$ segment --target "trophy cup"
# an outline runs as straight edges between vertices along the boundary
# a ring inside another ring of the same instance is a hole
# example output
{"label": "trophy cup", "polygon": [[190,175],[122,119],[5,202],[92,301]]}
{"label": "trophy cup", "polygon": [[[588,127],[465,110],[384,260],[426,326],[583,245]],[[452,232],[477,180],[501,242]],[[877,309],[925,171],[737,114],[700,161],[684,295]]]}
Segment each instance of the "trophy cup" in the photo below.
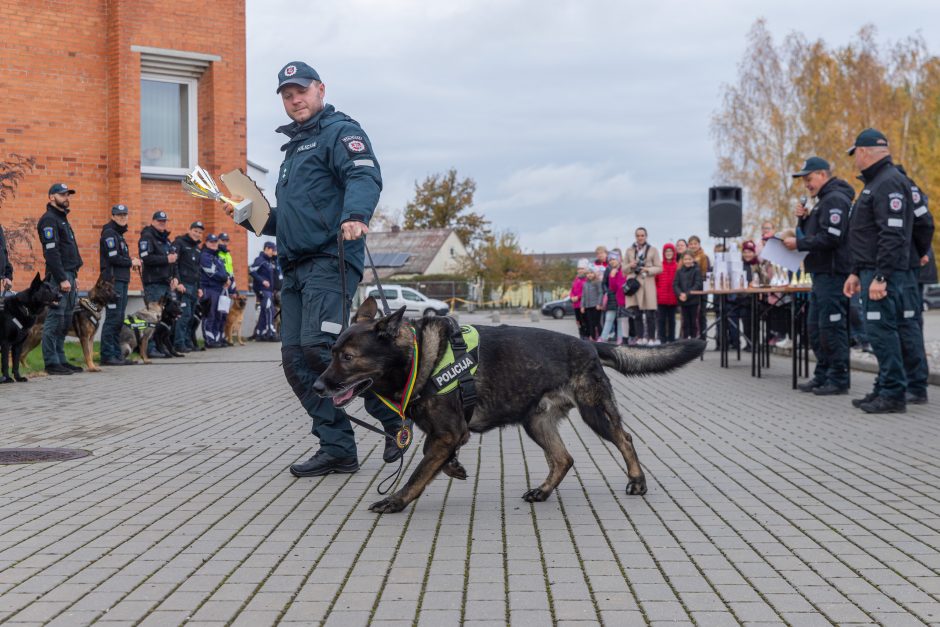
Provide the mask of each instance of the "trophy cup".
{"label": "trophy cup", "polygon": [[251,216],[252,200],[246,199],[236,202],[224,196],[211,176],[206,170],[196,165],[192,171],[183,178],[182,186],[190,195],[199,198],[218,201],[232,205],[234,209],[234,222],[240,223],[246,220]]}

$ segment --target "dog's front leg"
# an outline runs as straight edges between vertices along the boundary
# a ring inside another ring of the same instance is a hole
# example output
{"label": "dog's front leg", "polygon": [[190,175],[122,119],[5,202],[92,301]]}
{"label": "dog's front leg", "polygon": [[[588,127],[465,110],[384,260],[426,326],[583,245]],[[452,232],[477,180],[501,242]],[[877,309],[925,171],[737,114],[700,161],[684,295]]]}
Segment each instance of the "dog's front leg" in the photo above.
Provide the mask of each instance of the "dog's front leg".
{"label": "dog's front leg", "polygon": [[[23,344],[20,343],[12,347],[12,360],[13,380],[17,382],[26,382],[28,379],[20,374],[20,361],[22,354]],[[4,362],[4,378],[7,379],[6,362],[7,358],[5,350],[3,358]]]}
{"label": "dog's front leg", "polygon": [[94,351],[93,336],[89,338],[86,334],[79,339],[83,350],[83,355],[86,363],[86,367],[89,372],[101,372],[101,369],[94,364]]}
{"label": "dog's front leg", "polygon": [[449,433],[429,435],[425,447],[424,456],[403,488],[394,494],[371,505],[369,510],[379,513],[388,513],[399,512],[420,495],[428,484],[452,457],[458,448],[459,438]]}

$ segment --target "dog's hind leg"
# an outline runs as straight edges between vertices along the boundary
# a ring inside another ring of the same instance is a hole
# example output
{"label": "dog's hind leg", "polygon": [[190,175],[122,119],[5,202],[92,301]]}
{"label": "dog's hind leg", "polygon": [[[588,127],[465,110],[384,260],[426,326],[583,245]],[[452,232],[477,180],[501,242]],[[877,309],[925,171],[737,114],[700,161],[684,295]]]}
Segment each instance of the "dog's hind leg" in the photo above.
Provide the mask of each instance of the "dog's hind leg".
{"label": "dog's hind leg", "polygon": [[394,494],[382,500],[372,504],[369,509],[374,512],[381,513],[391,513],[401,511],[411,502],[420,496],[425,488],[449,460],[453,458],[461,440],[459,436],[449,432],[428,434],[423,457],[407,482],[402,488]]}
{"label": "dog's hind leg", "polygon": [[[17,382],[25,382],[29,380],[20,374],[20,370],[21,364],[20,365],[21,352],[23,348],[22,344],[12,346],[12,360],[13,380]],[[4,355],[4,365],[6,364],[6,355]],[[6,366],[4,366],[4,374],[6,375]]]}
{"label": "dog's hind leg", "polygon": [[578,401],[578,409],[585,422],[601,437],[613,443],[621,453],[627,466],[628,482],[625,492],[630,495],[644,495],[647,491],[646,480],[638,459],[632,440],[632,436],[623,429],[620,415],[608,386],[608,393],[597,405]]}
{"label": "dog's hind leg", "polygon": [[93,336],[89,336],[84,333],[80,338],[80,342],[82,348],[87,370],[90,372],[101,372],[101,369],[94,364],[94,343]]}
{"label": "dog's hind leg", "polygon": [[549,410],[534,415],[522,423],[526,432],[543,450],[549,467],[549,474],[539,487],[530,489],[523,494],[522,498],[529,502],[538,502],[545,501],[557,487],[573,465],[573,459],[566,448],[557,428],[558,420],[565,414],[558,408],[550,408]]}

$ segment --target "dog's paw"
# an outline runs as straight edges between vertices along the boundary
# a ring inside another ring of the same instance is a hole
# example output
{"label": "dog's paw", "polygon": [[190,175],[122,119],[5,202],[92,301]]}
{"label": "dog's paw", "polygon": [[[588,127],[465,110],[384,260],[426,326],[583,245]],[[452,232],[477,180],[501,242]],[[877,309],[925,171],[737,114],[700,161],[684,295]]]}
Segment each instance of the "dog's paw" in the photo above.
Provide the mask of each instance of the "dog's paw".
{"label": "dog's paw", "polygon": [[394,513],[402,511],[407,506],[402,500],[392,496],[372,504],[369,509],[373,512],[380,513]]}
{"label": "dog's paw", "polygon": [[542,502],[548,499],[551,493],[550,491],[546,491],[540,488],[534,488],[529,490],[522,495],[523,500],[530,502]]}
{"label": "dog's paw", "polygon": [[456,458],[452,458],[443,466],[442,470],[444,474],[455,479],[462,480],[466,480],[468,476],[466,469],[462,465]]}
{"label": "dog's paw", "polygon": [[626,488],[626,493],[629,495],[645,495],[647,492],[647,487],[645,477],[642,475],[635,479],[630,479]]}
{"label": "dog's paw", "polygon": [[102,372],[101,368],[95,366],[91,366],[87,368],[88,373],[89,372]]}

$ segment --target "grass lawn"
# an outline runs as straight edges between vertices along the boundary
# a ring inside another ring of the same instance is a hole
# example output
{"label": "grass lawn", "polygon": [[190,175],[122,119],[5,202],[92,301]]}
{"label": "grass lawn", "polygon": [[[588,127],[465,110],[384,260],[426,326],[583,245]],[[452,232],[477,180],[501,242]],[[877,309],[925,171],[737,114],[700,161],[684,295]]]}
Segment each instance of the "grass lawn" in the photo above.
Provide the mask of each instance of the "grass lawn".
{"label": "grass lawn", "polygon": [[[26,366],[22,374],[27,375],[34,372],[44,371],[44,363],[41,350],[41,346],[38,346],[31,351],[27,357]],[[80,343],[68,340],[65,344],[65,350],[66,356],[70,363],[78,366],[85,367],[83,352]],[[94,362],[100,365],[100,342],[96,341],[94,344]]]}

